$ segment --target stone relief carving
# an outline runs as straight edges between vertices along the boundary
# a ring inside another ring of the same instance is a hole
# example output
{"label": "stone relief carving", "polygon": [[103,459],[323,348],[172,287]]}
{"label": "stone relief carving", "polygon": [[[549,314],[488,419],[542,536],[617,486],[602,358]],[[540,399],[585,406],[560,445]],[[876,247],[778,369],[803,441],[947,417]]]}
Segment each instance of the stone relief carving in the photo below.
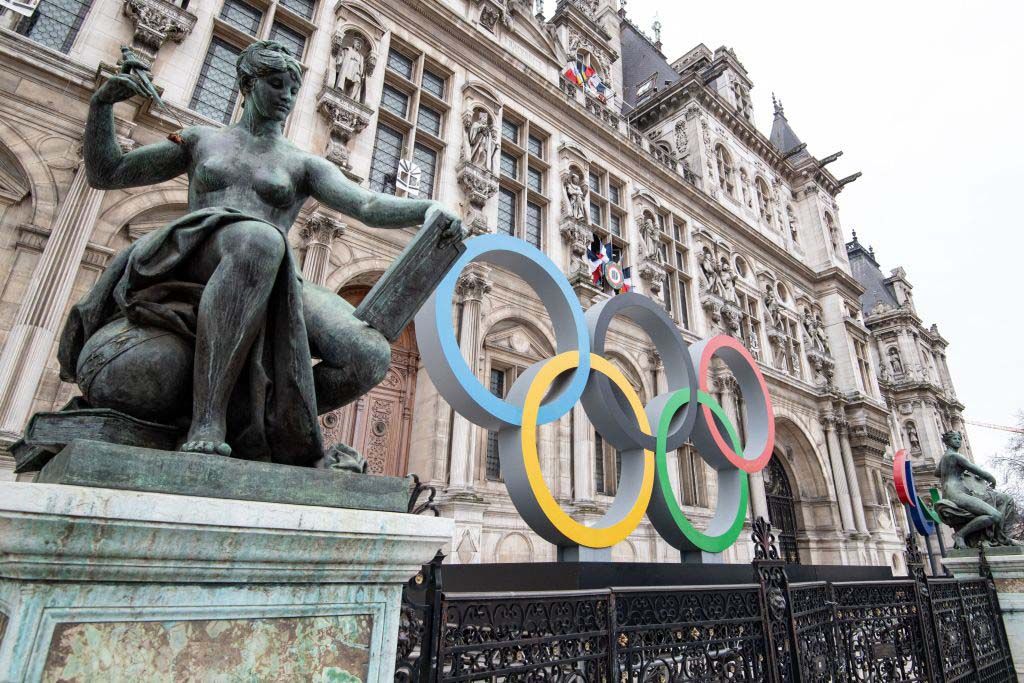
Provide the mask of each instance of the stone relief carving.
{"label": "stone relief carving", "polygon": [[905,372],[898,348],[893,346],[888,349],[887,353],[894,376],[898,378],[904,374]]}
{"label": "stone relief carving", "polygon": [[497,129],[492,115],[485,108],[479,107],[463,114],[464,144],[462,155],[463,160],[491,173],[495,172],[495,158],[499,146]]}
{"label": "stone relief carving", "polygon": [[763,298],[766,314],[766,320],[770,329],[773,330],[784,332],[784,321],[782,313],[782,309],[771,283],[765,284],[765,293]]}
{"label": "stone relief carving", "polygon": [[463,144],[460,154],[461,160],[456,170],[458,182],[466,198],[465,220],[471,232],[478,235],[489,231],[484,214],[484,208],[488,200],[498,191],[498,181],[494,171],[495,159],[499,143],[494,114],[481,105],[470,104],[463,114]]}
{"label": "stone relief carving", "polygon": [[658,230],[653,216],[648,212],[644,212],[637,220],[638,227],[641,239],[641,247],[640,251],[641,259],[647,260],[651,260],[657,263],[661,263],[660,242],[658,238]]}
{"label": "stone relief carving", "polygon": [[168,40],[179,43],[191,32],[197,20],[194,14],[177,6],[173,3],[166,0],[124,0],[123,13],[132,20],[135,27],[131,47],[151,62],[162,45]]}
{"label": "stone relief carving", "polygon": [[332,41],[332,51],[334,58],[334,87],[343,94],[353,100],[360,102],[364,102],[364,85],[366,76],[373,71],[375,61],[365,37],[353,31],[341,36],[336,35]]}

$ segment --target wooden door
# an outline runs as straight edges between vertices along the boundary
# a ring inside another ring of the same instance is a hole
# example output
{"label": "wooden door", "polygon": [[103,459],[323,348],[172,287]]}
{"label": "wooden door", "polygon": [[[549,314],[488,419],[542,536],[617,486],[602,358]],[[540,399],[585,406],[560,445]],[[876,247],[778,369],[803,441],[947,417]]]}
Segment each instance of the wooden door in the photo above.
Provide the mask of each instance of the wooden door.
{"label": "wooden door", "polygon": [[[413,324],[411,323],[392,345],[392,362],[384,380],[375,388],[351,404],[320,417],[320,421],[325,447],[341,441],[360,451],[367,460],[370,473],[405,477],[407,470],[416,376],[419,359]],[[369,287],[361,286],[343,290],[340,295],[354,305],[358,305],[369,291]]]}

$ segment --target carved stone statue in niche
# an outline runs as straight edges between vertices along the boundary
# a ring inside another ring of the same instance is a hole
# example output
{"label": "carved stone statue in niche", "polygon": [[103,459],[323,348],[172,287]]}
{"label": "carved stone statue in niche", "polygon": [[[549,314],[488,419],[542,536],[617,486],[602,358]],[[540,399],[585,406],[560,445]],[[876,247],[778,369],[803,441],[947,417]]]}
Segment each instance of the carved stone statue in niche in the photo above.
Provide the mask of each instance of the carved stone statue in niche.
{"label": "carved stone statue in niche", "polygon": [[950,431],[943,434],[942,439],[947,448],[935,470],[940,482],[942,497],[934,506],[936,512],[945,524],[954,529],[954,548],[989,546],[1019,546],[1023,544],[1008,535],[1008,531],[1015,525],[1017,517],[1016,503],[1011,495],[996,490],[997,479],[990,473],[976,465],[959,453],[963,439],[959,431]]}
{"label": "carved stone statue in niche", "polygon": [[348,45],[343,44],[335,59],[336,74],[335,79],[335,87],[342,91],[346,96],[358,102],[362,102],[363,88],[365,77],[365,52],[366,48],[364,38],[356,34]]}
{"label": "carved stone statue in niche", "polygon": [[577,170],[573,169],[566,177],[563,183],[563,187],[566,201],[567,214],[573,218],[583,222],[587,222],[586,201],[588,193],[588,188],[583,185],[582,179],[580,174]]}
{"label": "carved stone statue in niche", "polygon": [[830,344],[825,331],[824,325],[819,315],[814,317],[814,334],[816,342],[825,354],[831,355]]}
{"label": "carved stone statue in niche", "polygon": [[738,278],[727,259],[723,257],[720,262],[719,273],[721,292],[722,298],[729,303],[738,304],[738,298],[735,283]]}
{"label": "carved stone statue in niche", "polygon": [[468,112],[464,117],[465,142],[464,157],[467,161],[489,172],[494,173],[494,161],[498,146],[498,134],[491,115],[485,109],[479,108],[472,112]]}
{"label": "carved stone statue in niche", "polygon": [[710,250],[705,246],[700,264],[700,282],[701,290],[718,296],[722,296],[722,285],[718,267]]}
{"label": "carved stone statue in niche", "polygon": [[907,424],[907,436],[912,450],[920,450],[920,442],[919,435],[914,424],[912,422]]}
{"label": "carved stone statue in niche", "polygon": [[642,258],[661,263],[661,255],[657,233],[657,229],[654,218],[648,213],[644,213],[639,221],[639,227],[642,243]]}
{"label": "carved stone statue in niche", "polygon": [[813,350],[826,355],[831,355],[828,340],[824,330],[824,326],[819,316],[815,317],[811,315],[810,311],[805,310],[803,315],[802,322],[807,340]]}
{"label": "carved stone statue in niche", "polygon": [[782,310],[777,297],[771,284],[770,283],[765,285],[765,293],[763,300],[771,327],[776,330],[784,330],[784,323],[782,314]]}
{"label": "carved stone statue in niche", "polygon": [[898,349],[895,347],[889,347],[888,354],[893,373],[897,377],[904,374],[904,367],[902,363]]}

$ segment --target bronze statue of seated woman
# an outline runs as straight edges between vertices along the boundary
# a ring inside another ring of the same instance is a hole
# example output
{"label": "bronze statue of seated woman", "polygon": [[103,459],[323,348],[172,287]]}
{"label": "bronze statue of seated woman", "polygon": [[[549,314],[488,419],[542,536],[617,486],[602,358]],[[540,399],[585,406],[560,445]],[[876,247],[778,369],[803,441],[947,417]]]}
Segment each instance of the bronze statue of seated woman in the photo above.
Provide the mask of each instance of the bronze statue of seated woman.
{"label": "bronze statue of seated woman", "polygon": [[933,507],[944,523],[954,529],[954,544],[956,548],[975,548],[979,546],[1022,545],[1007,534],[1017,520],[1016,504],[1011,495],[997,491],[995,477],[960,454],[962,435],[956,431],[943,433],[942,439],[947,449],[937,465],[936,474],[940,481],[942,497]]}
{"label": "bronze statue of seated woman", "polygon": [[113,104],[146,93],[129,74],[115,75],[93,94],[86,126],[84,160],[90,184],[107,190],[156,184],[186,173],[189,179],[189,214],[145,236],[115,257],[89,293],[72,310],[60,340],[59,357],[62,380],[78,383],[84,395],[80,407],[111,409],[140,420],[179,425],[186,434],[179,450],[313,467],[324,455],[317,417],[357,398],[382,380],[390,363],[390,344],[381,334],[354,316],[352,306],[331,291],[302,280],[285,236],[309,197],[372,227],[399,228],[425,224],[441,214],[449,221],[445,235],[462,237],[461,221],[436,202],[399,198],[367,191],[350,181],[330,162],[299,149],[284,137],[282,128],[295,103],[301,83],[301,66],[282,44],[264,40],[247,47],[237,60],[237,76],[245,107],[239,121],[224,128],[195,126],[168,140],[122,154],[115,139]]}

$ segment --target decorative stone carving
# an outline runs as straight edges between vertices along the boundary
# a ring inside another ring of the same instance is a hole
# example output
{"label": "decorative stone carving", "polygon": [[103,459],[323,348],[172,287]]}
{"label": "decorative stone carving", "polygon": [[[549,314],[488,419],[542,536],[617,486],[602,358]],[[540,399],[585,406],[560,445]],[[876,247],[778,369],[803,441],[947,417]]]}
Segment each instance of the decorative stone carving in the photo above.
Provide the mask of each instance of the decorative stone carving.
{"label": "decorative stone carving", "polygon": [[660,263],[660,259],[656,261],[648,259],[643,259],[640,264],[638,271],[640,278],[647,283],[647,289],[652,293],[656,295],[660,293],[665,277],[665,271],[664,266]]}
{"label": "decorative stone carving", "polygon": [[580,281],[591,283],[592,281],[588,265],[583,261],[586,251],[592,240],[592,234],[585,224],[571,216],[563,216],[560,223],[560,233],[569,248],[570,256],[569,279],[575,285]]}
{"label": "decorative stone carving", "polygon": [[769,330],[784,332],[784,321],[782,313],[782,309],[771,283],[765,284],[765,293],[763,298],[763,302],[765,307],[765,319],[768,324]]}
{"label": "decorative stone carving", "polygon": [[375,110],[353,99],[340,90],[326,83],[318,95],[317,109],[328,123],[330,136],[325,152],[326,158],[337,165],[352,178],[349,145],[350,141],[366,128]]}
{"label": "decorative stone carving", "polygon": [[703,250],[699,266],[700,275],[699,288],[700,293],[708,293],[720,297],[722,293],[722,285],[719,270],[710,249],[706,246]]}
{"label": "decorative stone carving", "polygon": [[739,302],[735,283],[738,277],[726,257],[722,257],[718,266],[721,291],[721,295],[724,301],[738,307]]}
{"label": "decorative stone carving", "polygon": [[580,10],[586,17],[593,19],[597,19],[597,13],[600,7],[600,0],[572,0],[572,4]]}
{"label": "decorative stone carving", "polygon": [[167,0],[124,0],[123,13],[132,20],[135,28],[131,47],[151,62],[162,45],[168,40],[179,43],[191,32],[197,20],[196,15]]}
{"label": "decorative stone carving", "polygon": [[462,160],[456,168],[458,182],[463,191],[468,205],[465,209],[464,219],[471,232],[476,235],[485,233],[490,231],[484,215],[484,208],[487,202],[498,190],[498,179],[494,173],[467,160]]}
{"label": "decorative stone carving", "polygon": [[468,266],[458,278],[456,284],[456,294],[461,297],[462,301],[481,301],[484,296],[492,290],[490,279],[491,267],[481,263],[473,263]]}
{"label": "decorative stone carving", "polygon": [[638,229],[641,238],[640,253],[642,260],[649,260],[655,263],[662,263],[661,259],[660,242],[657,235],[658,231],[655,221],[654,216],[648,212],[644,212],[637,220]]}
{"label": "decorative stone carving", "polygon": [[820,316],[812,316],[809,310],[805,310],[803,315],[802,322],[805,334],[804,339],[809,351],[812,349],[826,356],[831,356],[830,346]]}
{"label": "decorative stone carving", "polygon": [[339,239],[345,234],[345,223],[318,211],[310,214],[305,223],[298,231],[298,235],[303,246],[307,247],[313,244],[318,244],[330,247],[335,240]]}

